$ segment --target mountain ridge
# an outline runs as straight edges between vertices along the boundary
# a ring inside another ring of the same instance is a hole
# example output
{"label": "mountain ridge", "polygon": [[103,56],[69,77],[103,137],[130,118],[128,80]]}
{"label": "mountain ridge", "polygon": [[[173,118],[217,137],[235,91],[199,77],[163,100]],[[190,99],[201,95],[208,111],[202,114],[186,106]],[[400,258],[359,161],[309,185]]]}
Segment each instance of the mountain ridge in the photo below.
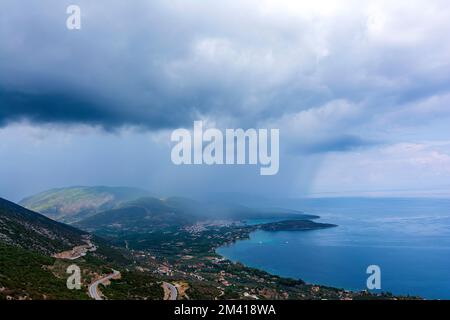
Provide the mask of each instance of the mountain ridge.
{"label": "mountain ridge", "polygon": [[20,247],[26,249],[49,255],[65,250],[69,249],[75,246],[84,244],[83,237],[88,234],[86,232],[50,219],[41,214],[34,212],[19,205],[2,198],[0,198],[0,239],[3,243]]}
{"label": "mountain ridge", "polygon": [[72,223],[97,213],[114,208],[123,202],[129,201],[137,198],[150,195],[148,191],[141,189],[129,187],[88,186],[74,186],[70,187],[55,188],[38,193],[27,197],[18,202],[22,206],[45,215],[48,217],[61,222]]}
{"label": "mountain ridge", "polygon": [[191,225],[201,222],[216,220],[221,220],[240,221],[262,219],[280,219],[303,220],[320,218],[318,216],[305,214],[299,211],[284,209],[269,208],[265,209],[255,209],[235,204],[233,205],[228,205],[212,203],[204,203],[192,199],[179,197],[169,197],[164,199],[160,199],[152,197],[143,197],[131,201],[125,202],[113,209],[104,211],[91,216],[74,223],[74,226],[85,230],[94,231],[100,229],[112,229],[126,231],[139,231],[154,230],[169,227],[177,227]]}

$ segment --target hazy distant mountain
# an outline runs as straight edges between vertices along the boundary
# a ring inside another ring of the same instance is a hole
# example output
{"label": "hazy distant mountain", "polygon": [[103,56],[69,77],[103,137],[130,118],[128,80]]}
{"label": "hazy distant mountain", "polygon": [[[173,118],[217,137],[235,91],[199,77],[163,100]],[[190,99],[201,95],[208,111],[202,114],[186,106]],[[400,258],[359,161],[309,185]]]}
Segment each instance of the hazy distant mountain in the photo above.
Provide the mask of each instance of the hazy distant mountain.
{"label": "hazy distant mountain", "polygon": [[165,199],[159,199],[151,197],[145,197],[138,199],[123,203],[114,209],[101,212],[77,222],[73,225],[88,230],[92,230],[110,228],[120,231],[139,231],[157,229],[166,227],[190,225],[200,221],[213,220],[233,220],[238,221],[256,219],[270,219],[274,218],[287,219],[314,219],[318,216],[306,215],[294,210],[278,209],[271,208],[267,209],[253,209],[244,206],[209,202],[209,203],[200,202],[190,199],[178,197],[172,197]]}
{"label": "hazy distant mountain", "polygon": [[124,203],[117,208],[99,213],[75,223],[76,227],[92,230],[103,228],[112,228],[124,231],[161,228],[171,226],[178,226],[195,222],[197,217],[181,210],[177,207],[170,204],[163,200],[150,197],[146,197]]}
{"label": "hazy distant mountain", "polygon": [[99,212],[115,208],[121,203],[149,195],[147,191],[135,188],[121,187],[72,187],[49,190],[24,199],[18,203],[29,209],[43,214],[53,219],[67,223],[72,223]]}
{"label": "hazy distant mountain", "polygon": [[77,245],[83,244],[82,236],[87,233],[74,228],[52,220],[40,214],[36,213],[4,199],[0,198],[0,243],[16,246],[48,255],[69,249]]}

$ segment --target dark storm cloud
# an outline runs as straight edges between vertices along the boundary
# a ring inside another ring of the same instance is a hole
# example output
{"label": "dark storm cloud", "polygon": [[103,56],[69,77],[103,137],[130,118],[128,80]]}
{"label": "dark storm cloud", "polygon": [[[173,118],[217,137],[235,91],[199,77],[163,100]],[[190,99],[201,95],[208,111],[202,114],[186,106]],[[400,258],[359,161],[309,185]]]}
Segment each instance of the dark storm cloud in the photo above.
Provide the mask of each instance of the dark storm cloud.
{"label": "dark storm cloud", "polygon": [[[279,120],[313,108],[320,108],[335,100],[344,100],[360,106],[362,115],[350,126],[345,118],[333,128],[342,135],[354,136],[353,128],[368,121],[375,114],[382,114],[400,102],[411,102],[446,90],[450,72],[447,56],[450,47],[442,39],[442,26],[447,26],[446,17],[434,14],[448,6],[445,1],[435,0],[430,6],[428,22],[419,22],[411,32],[409,21],[423,12],[400,5],[383,3],[381,13],[357,1],[342,1],[348,6],[324,4],[310,5],[305,2],[287,1],[262,1],[251,0],[231,3],[227,1],[133,1],[132,5],[119,1],[31,1],[24,5],[12,0],[0,3],[0,126],[23,119],[39,123],[73,123],[98,125],[110,129],[131,125],[154,129],[190,126],[195,119],[205,118],[228,125],[250,127],[271,121],[283,124]],[[66,29],[66,8],[70,3],[81,6],[82,29],[74,32]],[[331,142],[329,147],[352,145],[352,141]],[[323,123],[336,121],[324,114],[318,116]],[[311,150],[323,149],[320,144]]]}
{"label": "dark storm cloud", "polygon": [[3,125],[9,122],[19,121],[25,118],[35,122],[51,122],[55,121],[72,122],[83,122],[95,124],[106,122],[117,123],[115,116],[104,112],[99,112],[99,105],[89,97],[85,97],[81,94],[74,94],[73,92],[43,93],[27,93],[15,91],[7,91],[0,89],[0,118],[3,122]]}
{"label": "dark storm cloud", "polygon": [[82,9],[82,31],[68,31],[65,26],[67,1],[32,1],[24,8],[11,0],[2,3],[0,14],[2,19],[0,61],[0,125],[24,119],[39,123],[75,123],[99,125],[107,129],[127,125],[135,125],[153,129],[172,127],[189,122],[197,107],[195,94],[181,95],[167,84],[159,59],[170,59],[177,51],[175,44],[182,46],[183,39],[165,34],[167,26],[159,23],[157,13],[144,14],[143,2],[137,3],[135,7],[126,7],[117,2],[99,2],[95,5],[83,0],[78,3]]}
{"label": "dark storm cloud", "polygon": [[294,153],[307,154],[314,154],[328,152],[342,152],[349,151],[371,147],[379,144],[379,142],[364,139],[360,137],[352,135],[338,135],[336,136],[331,136],[325,139],[313,141],[309,143],[305,143],[296,145],[293,145],[290,151]]}
{"label": "dark storm cloud", "polygon": [[6,125],[10,123],[26,120],[37,123],[51,123],[84,124],[102,127],[107,130],[112,130],[125,124],[130,123],[139,126],[158,129],[172,127],[181,123],[182,120],[163,112],[154,114],[149,112],[142,116],[132,112],[127,112],[127,108],[114,106],[114,102],[94,95],[89,95],[84,92],[76,92],[68,90],[62,90],[57,92],[39,93],[29,93],[17,91],[7,91],[0,89],[0,126]]}

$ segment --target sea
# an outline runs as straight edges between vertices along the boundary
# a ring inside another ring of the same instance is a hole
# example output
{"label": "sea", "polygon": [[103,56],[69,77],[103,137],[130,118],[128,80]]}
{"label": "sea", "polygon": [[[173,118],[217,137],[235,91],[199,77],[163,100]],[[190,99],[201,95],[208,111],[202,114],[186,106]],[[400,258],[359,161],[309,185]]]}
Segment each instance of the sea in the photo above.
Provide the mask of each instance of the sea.
{"label": "sea", "polygon": [[[381,275],[381,289],[376,291],[390,292],[396,295],[419,296],[428,299],[450,299],[450,199],[441,199],[405,198],[401,199],[383,198],[331,198],[327,199],[312,199],[294,200],[287,202],[285,206],[321,217],[315,221],[339,225],[334,228],[309,231],[287,232],[272,232],[260,231],[252,232],[249,240],[241,240],[231,245],[219,248],[218,253],[233,261],[238,261],[248,266],[258,268],[277,275],[304,280],[308,283],[331,286],[351,290],[366,290],[368,277],[367,268],[373,265],[380,266]],[[249,225],[267,221],[248,221]]]}

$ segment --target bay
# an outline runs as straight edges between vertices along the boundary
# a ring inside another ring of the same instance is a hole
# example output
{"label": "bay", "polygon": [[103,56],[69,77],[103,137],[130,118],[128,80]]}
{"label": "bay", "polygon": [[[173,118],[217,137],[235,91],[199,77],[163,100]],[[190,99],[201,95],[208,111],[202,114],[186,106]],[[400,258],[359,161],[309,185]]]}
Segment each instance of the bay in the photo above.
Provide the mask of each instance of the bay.
{"label": "bay", "polygon": [[[314,199],[291,201],[284,206],[321,216],[318,222],[338,224],[336,228],[299,232],[273,232],[257,231],[251,234],[249,240],[241,240],[229,246],[217,249],[218,253],[232,260],[282,276],[301,279],[309,283],[325,285],[353,290],[365,290],[367,277],[366,270],[369,265],[379,265],[382,272],[382,291],[405,295],[417,295],[431,299],[450,299],[450,199],[371,199],[346,198],[342,199]],[[249,221],[250,225],[262,221]]]}

